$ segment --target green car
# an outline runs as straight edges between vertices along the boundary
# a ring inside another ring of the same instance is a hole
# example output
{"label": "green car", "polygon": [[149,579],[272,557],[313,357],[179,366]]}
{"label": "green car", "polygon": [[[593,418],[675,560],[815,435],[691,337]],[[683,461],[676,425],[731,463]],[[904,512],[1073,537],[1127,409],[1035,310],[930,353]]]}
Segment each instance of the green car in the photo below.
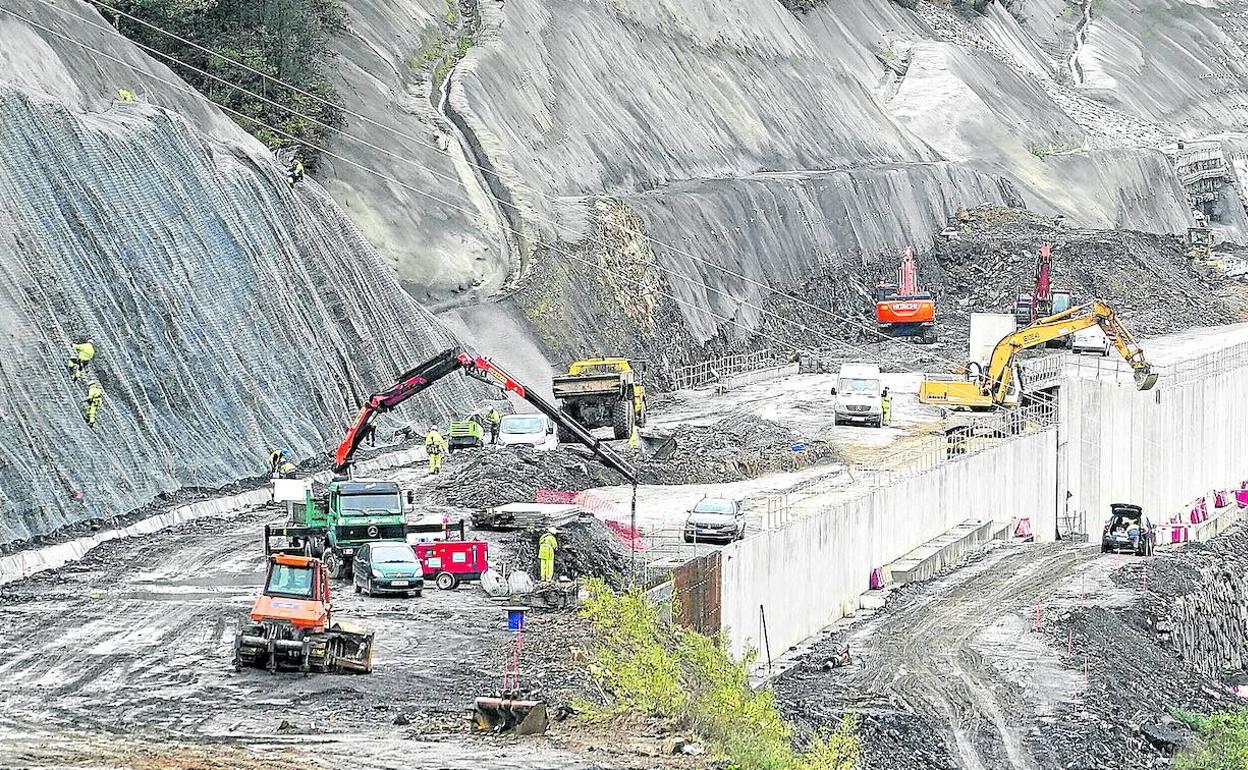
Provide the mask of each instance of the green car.
{"label": "green car", "polygon": [[376,541],[363,544],[355,553],[353,567],[353,582],[356,593],[364,593],[371,596],[381,593],[396,593],[419,597],[422,592],[424,582],[422,565],[409,544],[399,541]]}

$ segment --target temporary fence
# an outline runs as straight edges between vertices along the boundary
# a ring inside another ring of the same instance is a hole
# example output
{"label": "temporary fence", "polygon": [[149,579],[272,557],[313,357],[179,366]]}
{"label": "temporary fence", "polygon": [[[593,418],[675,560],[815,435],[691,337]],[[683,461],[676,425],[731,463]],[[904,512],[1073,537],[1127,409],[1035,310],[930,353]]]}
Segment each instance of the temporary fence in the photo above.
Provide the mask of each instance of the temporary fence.
{"label": "temporary fence", "polygon": [[733,354],[677,368],[674,377],[676,389],[692,388],[715,382],[725,377],[758,370],[779,363],[777,355],[770,349],[764,349],[753,352]]}

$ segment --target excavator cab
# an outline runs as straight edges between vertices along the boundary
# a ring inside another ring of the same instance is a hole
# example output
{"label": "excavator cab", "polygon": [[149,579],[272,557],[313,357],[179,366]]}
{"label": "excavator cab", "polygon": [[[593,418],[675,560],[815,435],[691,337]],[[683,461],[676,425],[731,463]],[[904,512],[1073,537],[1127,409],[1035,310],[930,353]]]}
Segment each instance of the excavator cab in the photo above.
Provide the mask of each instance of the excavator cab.
{"label": "excavator cab", "polygon": [[373,633],[332,620],[328,571],[320,560],[307,556],[280,552],[270,554],[264,588],[235,637],[234,664],[236,670],[246,667],[265,668],[272,672],[283,670],[371,673]]}

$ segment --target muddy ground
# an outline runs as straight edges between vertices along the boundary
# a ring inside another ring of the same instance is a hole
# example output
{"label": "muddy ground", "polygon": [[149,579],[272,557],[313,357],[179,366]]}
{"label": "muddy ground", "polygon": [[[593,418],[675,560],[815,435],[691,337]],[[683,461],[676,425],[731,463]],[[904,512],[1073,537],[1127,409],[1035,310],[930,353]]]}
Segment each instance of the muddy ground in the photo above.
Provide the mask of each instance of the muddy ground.
{"label": "muddy ground", "polygon": [[[0,591],[0,697],[6,705],[0,718],[2,767],[231,767],[310,766],[407,767],[414,763],[437,767],[652,767],[659,760],[638,760],[637,751],[657,750],[658,737],[639,734],[634,745],[622,740],[615,755],[589,750],[597,726],[558,722],[549,739],[476,738],[468,734],[464,712],[476,695],[497,690],[510,638],[502,611],[475,587],[445,593],[432,588],[415,600],[359,597],[344,584],[335,585],[334,611],[377,631],[376,670],[371,676],[272,674],[251,669],[235,673],[230,661],[237,618],[249,608],[263,575],[262,524],[281,520],[280,511],[253,510],[229,519],[204,519],[145,537],[107,543],[74,565],[4,586]],[[575,661],[576,616],[533,616],[526,639],[525,679],[558,707],[587,686],[583,663]],[[223,765],[198,764],[209,744]]]}
{"label": "muddy ground", "polygon": [[[1150,559],[1101,554],[1096,544],[993,544],[935,580],[894,591],[883,611],[833,630],[773,684],[784,712],[812,732],[828,726],[843,713],[858,712],[866,746],[865,765],[873,770],[964,769],[1058,770],[1067,768],[1121,770],[1168,765],[1173,750],[1193,737],[1170,716],[1172,707],[1208,712],[1239,706],[1227,683],[1202,673],[1199,661],[1183,660],[1152,624],[1200,582],[1192,576],[1242,550],[1248,539],[1241,525],[1212,545],[1196,544],[1165,551]],[[829,661],[847,645],[853,657],[850,666],[834,668]]]}

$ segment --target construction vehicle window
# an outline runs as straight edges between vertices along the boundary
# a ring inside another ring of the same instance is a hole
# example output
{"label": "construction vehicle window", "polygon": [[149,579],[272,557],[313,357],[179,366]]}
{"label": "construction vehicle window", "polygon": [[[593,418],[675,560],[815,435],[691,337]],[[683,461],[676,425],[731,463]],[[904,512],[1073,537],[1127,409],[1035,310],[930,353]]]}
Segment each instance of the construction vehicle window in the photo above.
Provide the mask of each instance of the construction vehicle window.
{"label": "construction vehicle window", "polygon": [[267,588],[267,593],[300,598],[312,598],[313,592],[314,570],[310,567],[294,567],[278,563],[271,572]]}
{"label": "construction vehicle window", "polygon": [[851,378],[847,379],[843,378],[838,381],[838,387],[841,393],[845,394],[852,393],[858,393],[873,394],[878,393],[880,389],[880,385],[878,380]]}
{"label": "construction vehicle window", "polygon": [[340,499],[341,512],[345,516],[382,515],[392,513],[400,513],[402,509],[400,497],[397,492],[378,494],[360,494],[342,495]]}

